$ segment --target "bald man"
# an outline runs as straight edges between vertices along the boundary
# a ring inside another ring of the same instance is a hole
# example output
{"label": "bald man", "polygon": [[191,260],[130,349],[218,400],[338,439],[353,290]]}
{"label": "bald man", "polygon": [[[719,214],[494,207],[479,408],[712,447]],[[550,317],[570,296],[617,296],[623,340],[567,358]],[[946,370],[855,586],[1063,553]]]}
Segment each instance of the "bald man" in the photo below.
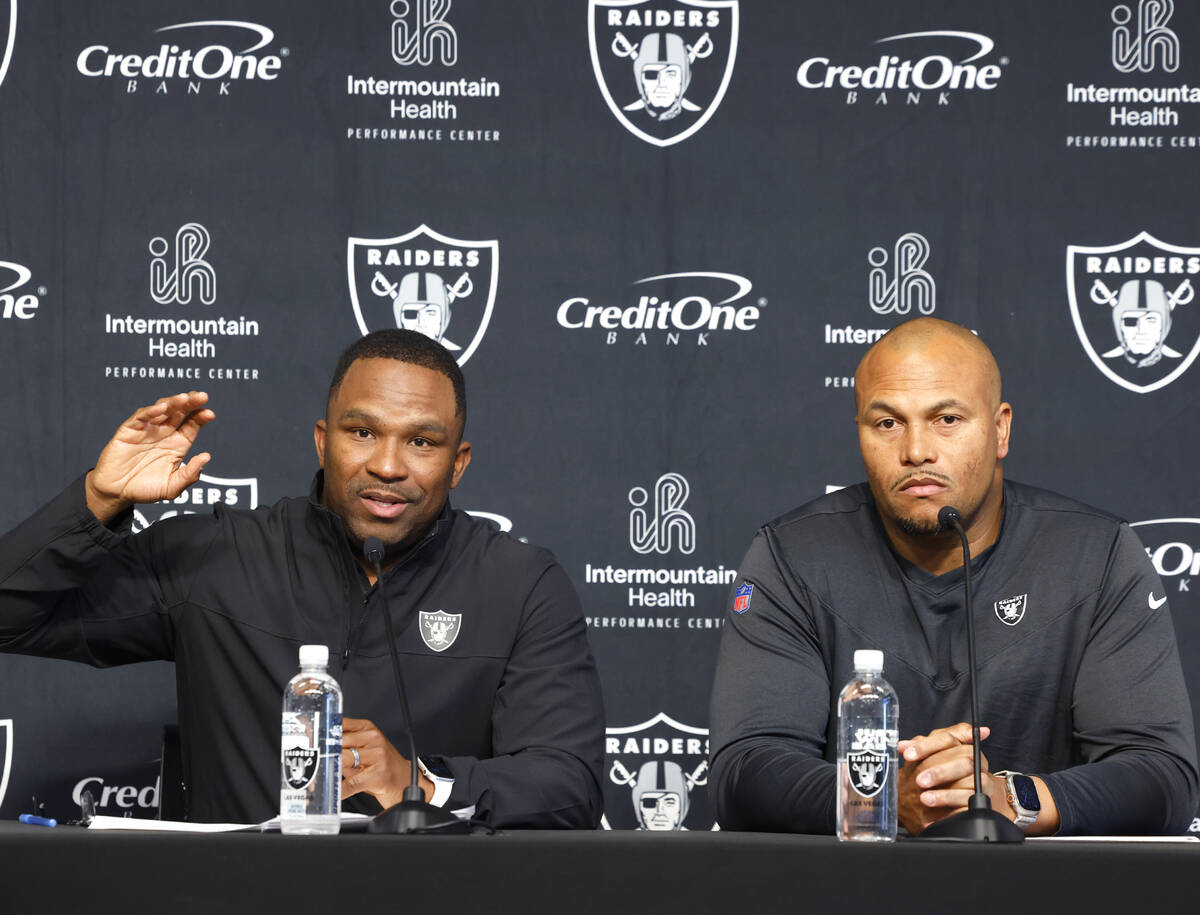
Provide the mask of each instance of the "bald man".
{"label": "bald man", "polygon": [[897,326],[870,349],[855,373],[856,424],[868,482],[817,499],[762,527],[749,549],[734,586],[719,655],[710,711],[711,791],[722,828],[832,833],[835,825],[836,696],[852,675],[853,652],[867,647],[884,650],[886,677],[897,690],[900,710],[899,821],[911,835],[964,808],[973,790],[961,542],[956,532],[942,530],[936,516],[946,504],[958,508],[971,547],[985,787],[994,808],[1032,835],[1176,833],[1187,829],[1200,797],[1192,719],[1163,586],[1130,527],[1110,515],[1058,495],[1003,479],[1002,462],[1008,453],[1013,409],[1002,400],[1000,374],[992,354],[972,332],[943,320],[920,318]]}

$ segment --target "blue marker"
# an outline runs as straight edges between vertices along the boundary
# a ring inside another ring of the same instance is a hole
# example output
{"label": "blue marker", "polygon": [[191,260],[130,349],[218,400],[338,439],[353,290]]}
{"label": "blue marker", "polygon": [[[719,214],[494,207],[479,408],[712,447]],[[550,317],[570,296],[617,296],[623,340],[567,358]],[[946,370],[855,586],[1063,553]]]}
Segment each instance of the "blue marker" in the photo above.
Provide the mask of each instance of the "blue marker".
{"label": "blue marker", "polygon": [[48,827],[56,827],[58,824],[56,819],[50,818],[45,818],[29,814],[23,814],[18,817],[19,822],[29,825],[34,825]]}

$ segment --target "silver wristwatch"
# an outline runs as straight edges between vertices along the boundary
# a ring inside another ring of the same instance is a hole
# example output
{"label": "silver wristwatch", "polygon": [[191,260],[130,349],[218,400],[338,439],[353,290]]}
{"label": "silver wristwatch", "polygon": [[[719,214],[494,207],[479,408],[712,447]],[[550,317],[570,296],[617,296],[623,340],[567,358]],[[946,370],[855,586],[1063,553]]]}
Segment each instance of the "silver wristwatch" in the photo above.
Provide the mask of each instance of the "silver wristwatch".
{"label": "silver wristwatch", "polygon": [[1015,825],[1023,830],[1036,821],[1041,808],[1036,786],[1032,778],[1022,773],[1007,771],[1000,771],[992,774],[1005,778],[1008,802],[1017,815]]}

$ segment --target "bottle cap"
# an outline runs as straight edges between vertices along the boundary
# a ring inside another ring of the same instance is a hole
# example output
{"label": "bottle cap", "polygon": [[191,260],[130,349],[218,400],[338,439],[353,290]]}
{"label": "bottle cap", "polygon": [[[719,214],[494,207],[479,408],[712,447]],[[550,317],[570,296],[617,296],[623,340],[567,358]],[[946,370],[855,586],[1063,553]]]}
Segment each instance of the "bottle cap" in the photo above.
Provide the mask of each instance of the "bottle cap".
{"label": "bottle cap", "polygon": [[329,658],[329,650],[327,646],[323,645],[302,645],[299,650],[299,662],[301,666],[314,666],[327,667]]}
{"label": "bottle cap", "polygon": [[884,663],[884,656],[882,651],[878,650],[856,650],[854,653],[854,670],[878,673],[882,671]]}

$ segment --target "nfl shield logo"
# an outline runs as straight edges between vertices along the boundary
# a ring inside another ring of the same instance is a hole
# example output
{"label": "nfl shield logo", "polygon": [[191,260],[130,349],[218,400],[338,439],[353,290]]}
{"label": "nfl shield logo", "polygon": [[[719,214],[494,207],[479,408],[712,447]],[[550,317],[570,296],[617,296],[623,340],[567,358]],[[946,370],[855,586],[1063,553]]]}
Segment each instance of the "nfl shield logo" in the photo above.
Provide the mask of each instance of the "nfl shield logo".
{"label": "nfl shield logo", "polygon": [[589,0],[589,44],[594,73],[608,107],[617,120],[636,137],[661,148],[678,143],[702,129],[720,105],[732,75],[738,39],[739,7],[737,0]]}
{"label": "nfl shield logo", "polygon": [[750,603],[753,591],[753,585],[747,582],[739,586],[735,592],[733,607],[734,612],[740,614],[745,613],[750,607]]}
{"label": "nfl shield logo", "polygon": [[453,614],[442,611],[419,611],[419,627],[421,636],[427,647],[436,652],[440,652],[449,648],[455,641],[461,629],[461,613]]}
{"label": "nfl shield logo", "polygon": [[1144,231],[1129,240],[1110,246],[1068,245],[1066,263],[1067,291],[1072,318],[1083,348],[1095,366],[1114,383],[1135,393],[1148,393],[1170,384],[1184,373],[1200,353],[1200,302],[1196,301],[1195,283],[1200,280],[1200,248],[1163,243]]}
{"label": "nfl shield logo", "polygon": [[465,364],[481,342],[490,321],[498,284],[498,241],[468,241],[451,238],[422,225],[402,236],[379,239],[349,237],[346,251],[350,297],[360,331],[365,335],[378,329],[403,328],[420,331],[449,349],[460,365]]}
{"label": "nfl shield logo", "polygon": [[1011,626],[1017,625],[1023,617],[1027,606],[1027,595],[1023,594],[997,601],[993,606],[997,617],[1002,623]]}
{"label": "nfl shield logo", "polygon": [[886,754],[868,751],[847,753],[847,763],[851,785],[855,792],[864,797],[870,798],[878,794],[886,782],[888,758]]}

